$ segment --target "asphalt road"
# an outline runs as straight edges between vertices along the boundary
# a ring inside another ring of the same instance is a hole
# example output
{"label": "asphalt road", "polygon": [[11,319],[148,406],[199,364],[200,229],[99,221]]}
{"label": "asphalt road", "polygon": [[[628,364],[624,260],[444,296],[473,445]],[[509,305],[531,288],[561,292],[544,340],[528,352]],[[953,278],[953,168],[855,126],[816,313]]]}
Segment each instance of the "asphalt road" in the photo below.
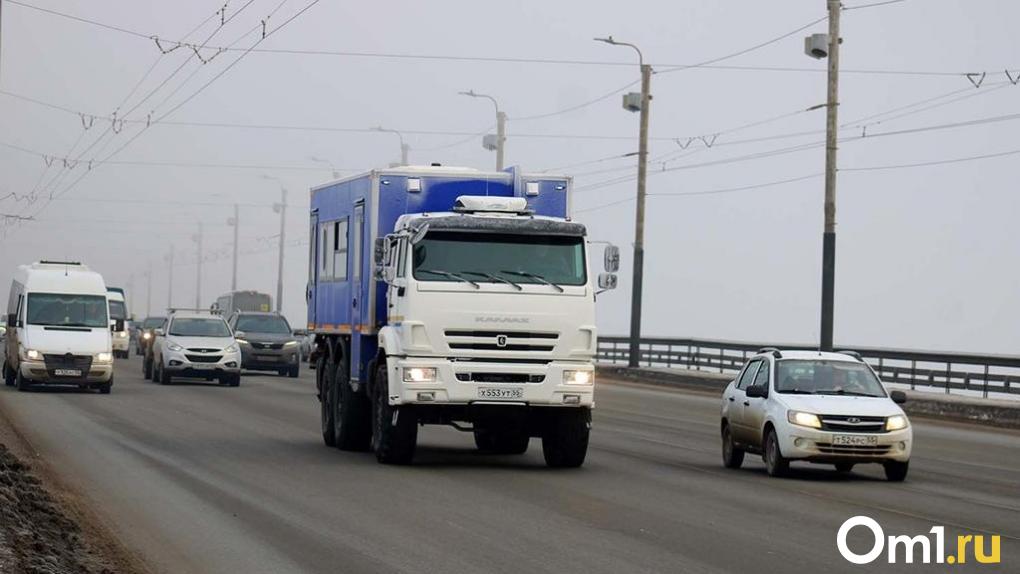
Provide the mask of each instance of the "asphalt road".
{"label": "asphalt road", "polygon": [[952,571],[1017,572],[1020,568],[1020,433],[915,421],[916,444],[909,479],[900,485],[884,482],[880,467],[859,467],[852,475],[839,475],[827,467],[806,467],[788,479],[769,479],[755,457],[740,471],[725,470],[719,461],[718,398],[644,386],[600,382],[589,458],[583,469],[547,470],[536,439],[525,456],[478,455],[470,436],[448,428],[424,427],[414,467],[379,466],[371,455],[338,451],[322,445],[311,370],[296,379],[248,375],[238,389],[201,385],[161,386],[141,380],[138,358],[118,362],[113,395],[0,390],[0,406],[44,458],[92,504],[126,544],[157,573],[345,572],[579,572],[583,573],[678,572],[912,572],[936,569],[914,564],[852,566],[837,553],[835,532],[848,517],[864,514],[877,520],[888,534],[922,534],[941,524],[952,542],[959,533],[1002,535],[1002,565],[956,565]]}

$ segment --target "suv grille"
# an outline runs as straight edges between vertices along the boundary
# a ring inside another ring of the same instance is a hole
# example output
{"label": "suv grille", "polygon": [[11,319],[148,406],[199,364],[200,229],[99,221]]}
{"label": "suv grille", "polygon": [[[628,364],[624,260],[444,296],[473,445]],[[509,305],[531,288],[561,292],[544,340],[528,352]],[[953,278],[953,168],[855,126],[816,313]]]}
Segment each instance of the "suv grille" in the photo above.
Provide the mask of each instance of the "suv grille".
{"label": "suv grille", "polygon": [[185,354],[186,358],[190,361],[196,363],[215,363],[219,362],[222,357],[219,355],[201,355]]}
{"label": "suv grille", "polygon": [[823,415],[821,414],[822,430],[842,432],[873,433],[885,433],[886,417],[874,416]]}
{"label": "suv grille", "polygon": [[253,349],[258,349],[262,350],[267,349],[278,350],[283,348],[283,343],[268,343],[252,342],[251,345]]}
{"label": "suv grille", "polygon": [[187,350],[192,352],[201,353],[215,353],[220,352],[220,349],[212,348],[188,348]]}
{"label": "suv grille", "polygon": [[559,333],[508,331],[491,331],[459,330],[453,329],[444,331],[449,348],[456,350],[550,352],[554,349],[559,337]]}

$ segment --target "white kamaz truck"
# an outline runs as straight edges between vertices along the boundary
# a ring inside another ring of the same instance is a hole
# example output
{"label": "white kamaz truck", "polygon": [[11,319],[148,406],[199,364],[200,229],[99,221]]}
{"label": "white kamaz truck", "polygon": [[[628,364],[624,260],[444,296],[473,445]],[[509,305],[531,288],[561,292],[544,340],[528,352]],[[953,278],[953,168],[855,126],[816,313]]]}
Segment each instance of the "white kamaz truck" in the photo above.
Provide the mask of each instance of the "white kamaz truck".
{"label": "white kamaz truck", "polygon": [[502,173],[433,166],[384,169],[312,189],[310,223],[311,239],[307,326],[315,335],[314,360],[324,443],[348,450],[373,450],[381,463],[407,464],[413,460],[419,424],[440,424],[471,432],[478,448],[494,453],[517,454],[527,451],[531,438],[540,438],[546,463],[554,467],[580,467],[586,456],[594,394],[594,358],[596,351],[595,295],[616,285],[619,251],[613,246],[602,249],[606,271],[596,278],[589,266],[589,246],[585,226],[568,218],[570,178],[521,174],[514,168]]}

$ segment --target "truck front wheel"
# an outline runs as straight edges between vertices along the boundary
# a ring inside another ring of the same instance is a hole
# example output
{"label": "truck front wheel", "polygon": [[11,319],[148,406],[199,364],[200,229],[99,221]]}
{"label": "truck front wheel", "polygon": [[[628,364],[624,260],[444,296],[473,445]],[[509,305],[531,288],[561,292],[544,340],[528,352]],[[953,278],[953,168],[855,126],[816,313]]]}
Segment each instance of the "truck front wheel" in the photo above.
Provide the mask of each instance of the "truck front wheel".
{"label": "truck front wheel", "polygon": [[388,370],[385,361],[381,361],[376,370],[372,428],[372,446],[378,461],[384,464],[406,465],[411,463],[415,450],[417,438],[417,419],[412,410],[406,407],[396,407],[389,405]]}
{"label": "truck front wheel", "polygon": [[527,433],[518,431],[499,431],[491,429],[479,428],[474,431],[474,437],[477,448],[481,451],[496,454],[516,455],[525,453],[529,447],[530,437]]}
{"label": "truck front wheel", "polygon": [[552,413],[542,438],[543,453],[547,466],[555,468],[574,468],[579,467],[584,463],[589,441],[591,416],[589,408],[571,408]]}

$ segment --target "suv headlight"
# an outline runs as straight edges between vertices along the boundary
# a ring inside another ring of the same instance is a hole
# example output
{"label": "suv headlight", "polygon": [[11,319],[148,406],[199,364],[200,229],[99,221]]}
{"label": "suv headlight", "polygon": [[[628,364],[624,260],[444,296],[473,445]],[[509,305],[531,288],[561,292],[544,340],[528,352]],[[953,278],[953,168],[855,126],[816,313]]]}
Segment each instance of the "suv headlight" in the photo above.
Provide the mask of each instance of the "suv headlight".
{"label": "suv headlight", "polygon": [[594,378],[594,373],[590,370],[565,370],[563,373],[563,381],[565,384],[576,385],[589,385],[593,384]]}
{"label": "suv headlight", "polygon": [[108,352],[100,352],[95,355],[94,358],[97,363],[111,363],[113,359],[112,353]]}
{"label": "suv headlight", "polygon": [[901,430],[907,427],[909,423],[907,417],[903,415],[894,415],[886,419],[885,429],[888,431],[892,431]]}
{"label": "suv headlight", "polygon": [[435,382],[437,375],[437,369],[433,367],[405,367],[403,370],[403,382],[423,383]]}
{"label": "suv headlight", "polygon": [[183,350],[183,347],[175,343],[170,342],[172,343],[168,343],[167,348],[170,351],[178,352]]}
{"label": "suv headlight", "polygon": [[298,341],[289,341],[284,343],[284,347],[294,347],[300,344],[299,343]]}
{"label": "suv headlight", "polygon": [[792,424],[805,427],[820,429],[822,426],[820,418],[816,414],[790,410],[788,413],[788,421]]}
{"label": "suv headlight", "polygon": [[232,344],[226,348],[224,350],[225,353],[235,353],[239,352],[239,345],[235,343],[236,344]]}

